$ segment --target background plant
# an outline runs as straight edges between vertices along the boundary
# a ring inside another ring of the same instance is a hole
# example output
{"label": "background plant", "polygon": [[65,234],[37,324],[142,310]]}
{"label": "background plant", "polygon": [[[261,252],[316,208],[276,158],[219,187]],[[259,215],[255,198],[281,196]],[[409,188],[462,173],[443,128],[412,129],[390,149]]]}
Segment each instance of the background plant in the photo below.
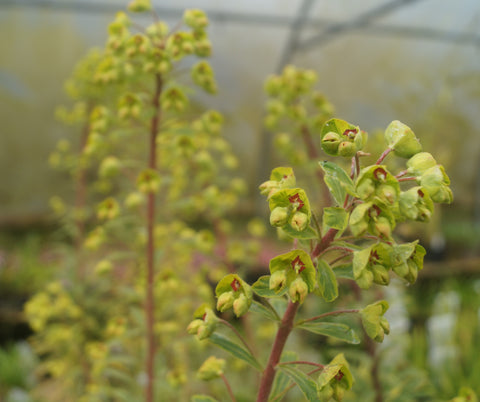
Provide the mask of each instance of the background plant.
{"label": "background plant", "polygon": [[[49,162],[63,168],[71,173],[76,193],[73,207],[56,196],[52,202],[74,244],[74,250],[67,250],[65,262],[71,264],[60,278],[32,297],[25,307],[31,326],[37,332],[31,341],[42,358],[38,373],[56,386],[57,394],[47,396],[50,400],[134,400],[144,393],[147,400],[178,397],[189,393],[188,370],[198,346],[183,335],[193,305],[212,299],[207,281],[216,279],[244,254],[254,255],[257,249],[253,242],[230,241],[226,235],[232,229],[224,218],[235,205],[246,189],[242,180],[230,176],[238,164],[227,142],[220,135],[223,116],[212,110],[199,115],[187,96],[191,91],[182,81],[211,93],[216,91],[213,72],[206,61],[192,62],[193,57],[205,58],[211,53],[211,46],[205,30],[209,20],[200,10],[187,10],[184,16],[185,31],[178,26],[171,29],[153,13],[154,23],[143,29],[122,11],[110,25],[106,48],[90,53],[78,67],[67,85],[70,95],[75,102],[71,109],[60,109],[60,117],[79,126],[80,138],[73,143],[62,139]],[[148,2],[135,1],[129,5],[130,12],[151,11]],[[190,70],[190,79],[184,76],[185,69]]]}

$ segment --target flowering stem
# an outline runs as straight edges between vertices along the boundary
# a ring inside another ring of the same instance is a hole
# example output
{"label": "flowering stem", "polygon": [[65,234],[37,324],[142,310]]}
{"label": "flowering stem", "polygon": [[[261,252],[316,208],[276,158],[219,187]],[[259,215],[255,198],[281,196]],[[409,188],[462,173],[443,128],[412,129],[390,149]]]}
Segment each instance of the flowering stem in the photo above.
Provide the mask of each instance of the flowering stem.
{"label": "flowering stem", "polygon": [[390,148],[387,148],[380,156],[378,160],[376,161],[376,165],[380,165],[388,154],[394,150]]}
{"label": "flowering stem", "polygon": [[[293,323],[295,316],[299,307],[299,303],[294,303],[289,301],[288,305],[283,317],[276,335],[275,339],[267,365],[263,373],[257,398],[257,402],[264,402],[268,401],[275,375],[275,368],[279,362],[280,358],[289,335],[294,326]],[[332,228],[327,231],[310,255],[312,259],[318,257],[324,250],[328,248],[338,232],[338,230]]]}
{"label": "flowering stem", "polygon": [[340,250],[344,251],[348,253],[353,253],[353,250],[347,247],[339,246],[332,246],[334,247],[330,247],[324,250],[320,253],[319,252],[318,257],[328,252],[329,251],[336,250]]}
{"label": "flowering stem", "polygon": [[398,182],[411,181],[415,181],[416,179],[416,177],[400,177],[402,178],[398,178]]}
{"label": "flowering stem", "polygon": [[236,402],[236,400],[229,382],[228,381],[224,374],[222,373],[220,376],[224,382],[230,397],[232,401],[232,402]]}
{"label": "flowering stem", "polygon": [[317,245],[314,250],[311,254],[311,258],[314,259],[320,255],[323,251],[327,249],[332,241],[334,240],[335,236],[338,232],[338,230],[333,228],[330,228],[326,233],[321,240]]}
{"label": "flowering stem", "polygon": [[299,307],[299,303],[294,303],[289,301],[288,305],[277,332],[267,365],[263,372],[257,398],[257,402],[267,402],[271,391],[275,374],[275,368],[279,362],[283,350],[289,335],[293,327],[293,322],[297,311]]}
{"label": "flowering stem", "polygon": [[[154,263],[155,255],[154,232],[155,219],[156,215],[155,210],[155,193],[149,192],[147,200],[147,265],[146,288],[145,313],[146,317],[146,331],[147,345],[146,366],[147,380],[145,392],[145,398],[146,402],[154,402],[154,376],[155,372],[154,368],[155,350],[154,319],[155,306],[154,295]],[[151,120],[150,128],[149,147],[149,156],[148,167],[155,170],[157,168],[156,149],[156,140],[161,118],[161,112],[159,100],[163,85],[162,77],[157,73],[155,77],[156,86],[152,101],[154,107],[155,113]]]}

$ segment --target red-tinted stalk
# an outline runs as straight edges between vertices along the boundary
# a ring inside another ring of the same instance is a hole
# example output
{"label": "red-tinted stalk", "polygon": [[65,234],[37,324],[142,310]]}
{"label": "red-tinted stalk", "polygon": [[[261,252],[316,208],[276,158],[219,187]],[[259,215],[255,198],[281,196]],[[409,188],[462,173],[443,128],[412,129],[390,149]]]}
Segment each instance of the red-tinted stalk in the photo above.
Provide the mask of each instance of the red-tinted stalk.
{"label": "red-tinted stalk", "polygon": [[294,319],[300,303],[292,303],[290,300],[276,335],[275,339],[267,365],[263,373],[257,397],[257,402],[267,402],[271,391],[275,375],[276,365],[279,363],[281,355],[287,340],[290,333],[293,328]]}
{"label": "red-tinted stalk", "polygon": [[[262,375],[258,394],[257,398],[257,402],[267,402],[271,391],[276,372],[276,366],[279,362],[288,337],[294,326],[294,322],[295,316],[299,307],[299,303],[292,303],[290,300],[281,322],[275,338],[274,342],[267,365]],[[329,229],[315,248],[311,254],[311,258],[314,259],[326,249],[330,246],[331,242],[333,241],[338,230],[334,229]]]}
{"label": "red-tinted stalk", "polygon": [[387,148],[380,156],[378,160],[376,161],[376,165],[380,165],[388,154],[394,150],[390,148]]}
{"label": "red-tinted stalk", "polygon": [[[155,369],[154,364],[155,354],[154,315],[155,311],[154,290],[155,247],[154,240],[154,227],[156,219],[155,204],[156,198],[155,193],[149,192],[147,199],[147,250],[146,248],[147,258],[146,293],[145,307],[147,348],[146,349],[146,368],[147,380],[145,392],[145,398],[146,402],[154,402],[154,379]],[[156,141],[161,119],[161,112],[159,100],[163,84],[161,76],[158,73],[155,77],[155,90],[152,101],[155,112],[151,120],[149,142],[149,153],[148,168],[155,170],[157,168],[156,149]]]}

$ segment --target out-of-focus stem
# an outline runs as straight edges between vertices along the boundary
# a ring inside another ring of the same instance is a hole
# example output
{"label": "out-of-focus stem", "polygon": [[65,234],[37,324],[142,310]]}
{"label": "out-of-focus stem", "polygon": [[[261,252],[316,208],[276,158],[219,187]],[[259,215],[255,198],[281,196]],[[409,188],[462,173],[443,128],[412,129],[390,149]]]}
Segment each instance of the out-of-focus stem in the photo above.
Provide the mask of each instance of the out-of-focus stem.
{"label": "out-of-focus stem", "polygon": [[[149,192],[147,199],[147,247],[146,251],[147,257],[146,296],[145,305],[147,346],[146,353],[146,366],[147,380],[145,392],[145,398],[146,402],[154,402],[154,379],[155,371],[154,362],[156,349],[154,331],[154,315],[155,311],[154,292],[154,270],[155,256],[154,227],[156,219],[155,204],[156,198],[155,193]],[[151,120],[149,142],[149,153],[148,168],[155,170],[157,166],[156,140],[161,118],[160,100],[163,84],[162,78],[160,74],[155,74],[155,90],[153,95],[152,102],[155,112]]]}

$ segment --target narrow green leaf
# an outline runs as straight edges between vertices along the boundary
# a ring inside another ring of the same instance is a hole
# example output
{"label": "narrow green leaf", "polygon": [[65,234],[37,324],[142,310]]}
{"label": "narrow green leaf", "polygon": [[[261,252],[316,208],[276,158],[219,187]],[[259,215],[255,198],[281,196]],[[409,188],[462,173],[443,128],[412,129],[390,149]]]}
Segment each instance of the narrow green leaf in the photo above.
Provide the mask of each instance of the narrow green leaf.
{"label": "narrow green leaf", "polygon": [[215,399],[209,396],[205,395],[195,395],[191,397],[191,402],[218,402],[217,399]]}
{"label": "narrow green leaf", "polygon": [[360,341],[357,335],[354,330],[347,325],[342,323],[337,323],[318,321],[310,321],[297,325],[296,328],[302,329],[318,334],[334,338],[353,344],[358,344]]}
{"label": "narrow green leaf", "polygon": [[240,359],[246,362],[256,369],[262,372],[262,367],[253,355],[246,349],[235,342],[231,341],[230,339],[223,335],[218,333],[214,333],[207,339],[212,343],[218,346],[231,354],[235,357]]}
{"label": "narrow green leaf", "polygon": [[321,166],[325,173],[324,180],[331,193],[338,205],[343,205],[345,198],[346,194],[356,195],[355,194],[354,184],[352,180],[344,170],[339,166],[332,162],[325,161],[323,162],[319,162]]}
{"label": "narrow green leaf", "polygon": [[333,271],[326,261],[320,259],[317,266],[318,272],[318,283],[320,291],[322,296],[326,302],[331,302],[338,297],[338,285],[336,277]]}
{"label": "narrow green leaf", "polygon": [[257,302],[258,301],[253,301],[249,311],[261,314],[268,319],[275,321],[280,321],[280,317],[274,311],[274,310],[267,307],[261,303]]}
{"label": "narrow green leaf", "polygon": [[287,374],[298,386],[304,395],[307,401],[316,401],[320,402],[318,395],[318,391],[316,382],[306,374],[300,370],[290,365],[278,365],[279,370]]}
{"label": "narrow green leaf", "polygon": [[328,207],[324,208],[323,223],[329,227],[336,229],[342,232],[345,230],[348,224],[348,220],[349,216],[345,209],[341,207]]}
{"label": "narrow green leaf", "polygon": [[269,298],[270,297],[276,297],[284,295],[288,290],[287,286],[279,292],[277,293],[269,288],[269,284],[270,276],[266,275],[261,277],[252,285],[252,289],[258,296],[263,297]]}
{"label": "narrow green leaf", "polygon": [[[273,401],[280,400],[283,395],[281,395],[289,385],[290,381],[289,377],[283,372],[279,371],[276,375],[274,381],[271,392],[269,400]],[[296,352],[292,351],[283,351],[280,362],[294,361],[298,360],[298,356]]]}

